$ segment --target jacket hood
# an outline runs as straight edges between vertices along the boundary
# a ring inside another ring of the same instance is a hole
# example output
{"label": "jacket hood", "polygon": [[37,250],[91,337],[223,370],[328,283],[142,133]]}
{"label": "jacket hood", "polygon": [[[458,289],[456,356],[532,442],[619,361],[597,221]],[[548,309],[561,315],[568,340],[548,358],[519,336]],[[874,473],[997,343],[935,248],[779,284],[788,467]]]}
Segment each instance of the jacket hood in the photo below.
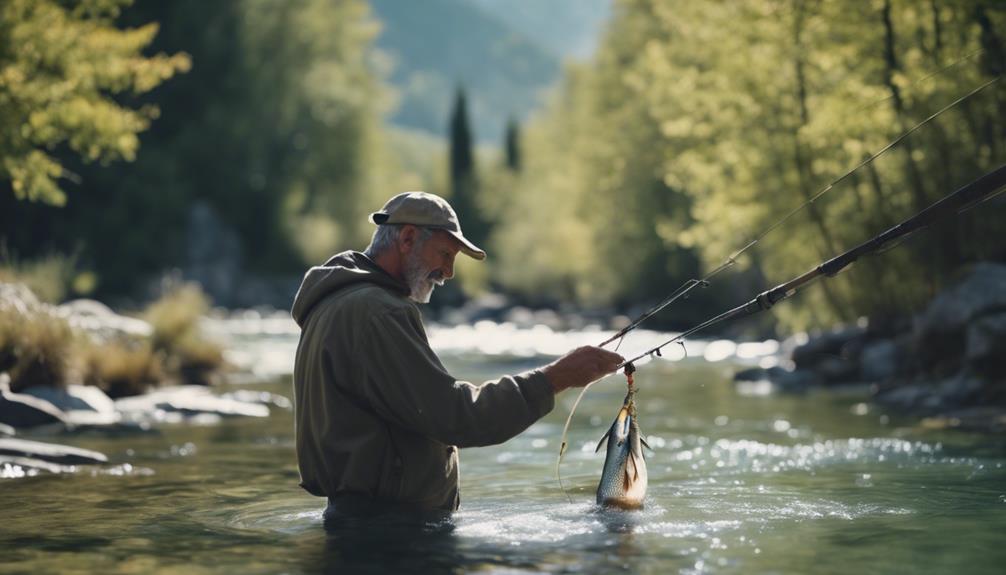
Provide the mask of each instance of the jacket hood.
{"label": "jacket hood", "polygon": [[407,297],[410,291],[405,283],[391,276],[363,253],[352,251],[346,251],[332,257],[322,265],[313,267],[306,273],[294,299],[291,314],[299,326],[303,327],[310,312],[316,304],[333,292],[353,284],[364,283],[371,283]]}

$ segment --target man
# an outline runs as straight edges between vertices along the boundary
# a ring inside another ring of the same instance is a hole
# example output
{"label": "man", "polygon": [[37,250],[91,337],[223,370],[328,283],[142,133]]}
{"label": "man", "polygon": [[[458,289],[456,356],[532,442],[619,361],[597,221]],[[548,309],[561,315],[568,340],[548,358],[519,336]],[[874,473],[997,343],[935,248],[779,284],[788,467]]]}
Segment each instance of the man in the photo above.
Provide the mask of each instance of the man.
{"label": "man", "polygon": [[459,251],[480,261],[487,255],[462,235],[456,213],[442,197],[421,192],[409,192],[397,195],[370,218],[378,227],[365,253],[346,251],[307,271],[291,311],[302,330],[294,371],[296,443],[302,486],[312,494],[330,499],[326,515],[394,506],[424,510],[455,510],[460,504],[457,448],[501,443],[520,433],[554,408],[554,395],[567,388],[583,386],[615,370],[624,358],[600,348],[582,347],[544,367],[477,386],[451,377],[429,345],[416,303],[427,303],[434,288],[454,276],[454,260]]}

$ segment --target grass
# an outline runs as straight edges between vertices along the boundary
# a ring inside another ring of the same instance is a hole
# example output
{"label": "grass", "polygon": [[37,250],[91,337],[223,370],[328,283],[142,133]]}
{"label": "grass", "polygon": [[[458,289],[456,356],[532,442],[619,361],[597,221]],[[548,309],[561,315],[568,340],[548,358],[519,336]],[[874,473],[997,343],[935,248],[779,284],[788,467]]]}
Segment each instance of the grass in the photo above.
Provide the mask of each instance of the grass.
{"label": "grass", "polygon": [[26,313],[0,303],[0,371],[7,371],[11,377],[10,390],[17,392],[35,385],[64,386],[71,371],[75,334],[66,321],[41,310],[30,310]]}
{"label": "grass", "polygon": [[210,305],[208,298],[197,284],[187,283],[170,290],[146,309],[142,316],[154,328],[151,340],[152,349],[165,355],[165,364],[169,372],[176,375],[186,383],[209,385],[210,376],[224,365],[223,353],[220,346],[205,339],[199,329],[199,319],[209,311]]}
{"label": "grass", "polygon": [[117,341],[102,345],[91,344],[85,345],[82,352],[83,360],[83,384],[97,386],[111,397],[116,398],[142,394],[161,381],[164,376],[163,355],[155,352],[148,341]]}
{"label": "grass", "polygon": [[55,304],[61,303],[70,295],[84,296],[91,292],[96,286],[97,280],[93,273],[78,271],[77,257],[58,254],[51,254],[36,260],[20,261],[9,253],[4,246],[0,245],[0,282],[9,283],[19,283],[28,287],[40,301]]}
{"label": "grass", "polygon": [[11,378],[11,390],[16,392],[35,385],[62,387],[71,382],[78,382],[98,387],[112,397],[138,395],[165,381],[210,385],[215,373],[225,366],[221,346],[203,338],[199,328],[199,320],[209,309],[209,301],[196,284],[185,284],[167,293],[143,312],[142,317],[152,324],[153,331],[149,338],[121,335],[106,341],[96,341],[87,334],[76,331],[63,319],[50,312],[47,306],[31,305],[15,306],[13,302],[0,298],[0,372],[8,372]]}

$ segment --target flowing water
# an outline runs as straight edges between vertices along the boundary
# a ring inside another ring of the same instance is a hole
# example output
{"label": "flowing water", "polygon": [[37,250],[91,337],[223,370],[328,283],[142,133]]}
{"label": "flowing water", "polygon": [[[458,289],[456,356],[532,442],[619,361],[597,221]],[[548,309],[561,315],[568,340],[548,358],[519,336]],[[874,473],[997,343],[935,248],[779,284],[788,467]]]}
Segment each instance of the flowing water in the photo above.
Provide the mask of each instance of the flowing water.
{"label": "flowing water", "polygon": [[[560,490],[553,474],[562,425],[575,394],[563,394],[554,412],[503,446],[462,450],[462,510],[451,517],[418,521],[382,517],[326,532],[321,517],[323,502],[298,489],[290,411],[275,408],[268,419],[234,419],[206,425],[179,424],[146,435],[59,437],[54,440],[106,452],[110,466],[0,481],[0,572],[119,573],[454,573],[676,573],[1001,573],[1006,561],[1006,446],[1001,438],[929,430],[875,409],[854,393],[767,394],[760,383],[738,388],[729,380],[737,358],[711,363],[697,358],[680,362],[660,361],[641,366],[637,376],[640,425],[654,451],[646,454],[650,480],[645,509],[636,512],[598,510],[592,503],[604,456],[592,451],[623,400],[625,379],[614,375],[592,387],[575,417],[562,470],[571,501]],[[494,342],[446,330],[432,334],[456,376],[478,380],[540,364],[527,350],[501,355],[477,348]],[[245,334],[236,353],[264,365],[270,353],[278,366],[289,360],[294,336],[283,334]],[[289,377],[265,370],[239,386],[290,395]],[[594,333],[559,336],[537,333],[545,346],[600,341]]]}

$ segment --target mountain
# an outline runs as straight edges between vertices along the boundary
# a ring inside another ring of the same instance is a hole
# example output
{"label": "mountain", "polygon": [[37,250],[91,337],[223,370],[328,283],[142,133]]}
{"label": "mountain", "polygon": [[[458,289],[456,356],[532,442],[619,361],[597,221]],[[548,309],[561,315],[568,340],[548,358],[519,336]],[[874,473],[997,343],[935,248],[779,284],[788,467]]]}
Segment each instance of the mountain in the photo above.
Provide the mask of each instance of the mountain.
{"label": "mountain", "polygon": [[574,58],[580,60],[588,59],[593,53],[599,41],[604,25],[611,16],[612,0],[468,0],[486,12],[494,16],[561,59]]}
{"label": "mountain", "polygon": [[[546,91],[561,76],[561,59],[586,50],[595,32],[591,27],[608,0],[591,0],[555,2],[513,1],[513,14],[508,14],[509,3],[480,0],[370,0],[374,15],[382,23],[382,31],[377,40],[377,48],[392,61],[390,80],[398,93],[398,106],[391,119],[394,124],[443,136],[446,132],[448,117],[456,88],[466,89],[474,135],[479,142],[500,143],[508,116],[522,119],[539,106]],[[536,22],[543,17],[549,22]]]}

